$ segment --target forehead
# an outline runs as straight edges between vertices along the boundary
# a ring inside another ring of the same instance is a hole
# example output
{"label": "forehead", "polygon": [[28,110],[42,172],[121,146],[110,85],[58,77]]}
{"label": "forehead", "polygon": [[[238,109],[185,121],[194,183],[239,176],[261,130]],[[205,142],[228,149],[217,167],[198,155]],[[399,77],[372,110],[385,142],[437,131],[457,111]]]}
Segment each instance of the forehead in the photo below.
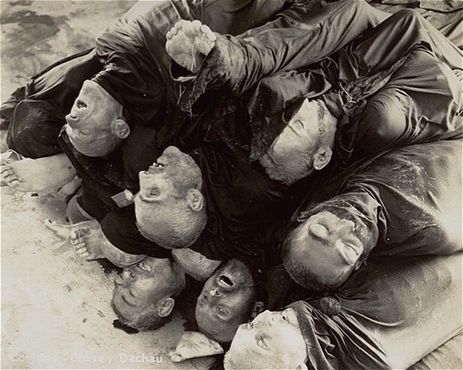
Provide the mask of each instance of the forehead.
{"label": "forehead", "polygon": [[339,216],[327,210],[322,210],[324,211],[320,211],[312,215],[309,219],[310,221],[310,219],[313,221],[319,221],[323,220],[324,221],[338,222],[342,219]]}

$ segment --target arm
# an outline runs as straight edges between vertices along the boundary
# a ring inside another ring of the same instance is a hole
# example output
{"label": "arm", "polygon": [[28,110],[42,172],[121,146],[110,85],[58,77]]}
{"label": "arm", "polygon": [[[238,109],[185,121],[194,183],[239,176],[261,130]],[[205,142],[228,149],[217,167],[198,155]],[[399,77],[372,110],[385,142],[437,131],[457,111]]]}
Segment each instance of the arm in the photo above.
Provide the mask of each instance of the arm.
{"label": "arm", "polygon": [[216,35],[216,41],[215,45],[207,56],[193,81],[187,81],[183,84],[187,89],[183,94],[194,101],[209,88],[227,87],[235,94],[240,95],[246,91],[262,78],[279,71],[287,71],[311,65],[339,50],[366,30],[374,27],[385,19],[388,14],[375,9],[363,1],[352,0],[343,2],[331,3],[304,1],[296,1],[291,8],[283,12],[273,21],[237,37]]}

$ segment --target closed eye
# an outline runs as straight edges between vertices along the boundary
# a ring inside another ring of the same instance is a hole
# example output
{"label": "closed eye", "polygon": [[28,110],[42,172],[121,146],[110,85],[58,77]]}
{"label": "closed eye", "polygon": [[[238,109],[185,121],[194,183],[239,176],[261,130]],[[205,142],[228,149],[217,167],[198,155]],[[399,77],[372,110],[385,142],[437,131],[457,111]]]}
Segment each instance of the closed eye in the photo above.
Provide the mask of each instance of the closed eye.
{"label": "closed eye", "polygon": [[228,319],[230,316],[231,312],[229,308],[227,306],[219,305],[220,306],[216,306],[216,312],[219,317],[220,318],[224,320]]}
{"label": "closed eye", "polygon": [[267,338],[263,335],[262,334],[258,334],[256,337],[256,340],[257,346],[265,350],[270,350],[269,345]]}
{"label": "closed eye", "polygon": [[297,120],[294,122],[300,129],[304,130],[304,125],[302,121],[301,120]]}
{"label": "closed eye", "polygon": [[328,228],[324,225],[319,223],[315,223],[311,225],[310,226],[310,233],[319,239],[323,239],[324,240],[328,238],[330,234],[330,232]]}

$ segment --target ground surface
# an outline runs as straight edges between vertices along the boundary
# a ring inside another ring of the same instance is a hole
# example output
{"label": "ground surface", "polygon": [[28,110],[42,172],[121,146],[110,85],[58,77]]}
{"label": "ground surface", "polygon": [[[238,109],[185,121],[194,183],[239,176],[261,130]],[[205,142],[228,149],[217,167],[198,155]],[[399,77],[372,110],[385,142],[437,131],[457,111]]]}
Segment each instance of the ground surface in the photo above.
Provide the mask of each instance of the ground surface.
{"label": "ground surface", "polygon": [[[2,186],[1,193],[1,259],[2,297],[1,367],[22,369],[29,368],[178,368],[185,369],[202,367],[203,362],[186,362],[180,365],[170,363],[167,353],[176,343],[183,330],[182,320],[178,317],[157,332],[130,335],[113,328],[112,321],[116,318],[109,305],[114,271],[104,271],[98,262],[86,262],[78,257],[67,244],[63,245],[42,224],[47,217],[64,223],[64,204],[50,195],[20,194]],[[135,1],[57,1],[1,0],[1,94],[2,102],[17,87],[25,82],[31,76],[58,59],[91,46],[95,35],[102,31],[110,21],[127,10]]]}

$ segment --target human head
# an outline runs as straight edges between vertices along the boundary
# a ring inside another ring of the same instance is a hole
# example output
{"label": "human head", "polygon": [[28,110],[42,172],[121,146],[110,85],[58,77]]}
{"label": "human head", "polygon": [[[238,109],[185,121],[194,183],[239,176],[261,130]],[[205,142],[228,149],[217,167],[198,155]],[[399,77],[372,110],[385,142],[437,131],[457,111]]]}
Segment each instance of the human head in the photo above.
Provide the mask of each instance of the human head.
{"label": "human head", "polygon": [[137,264],[124,269],[122,273],[115,279],[115,283],[111,305],[114,311],[122,323],[133,328],[140,330],[153,330],[165,324],[170,319],[170,315],[175,305],[175,297],[184,289],[185,283],[185,277],[183,271],[171,260],[167,258],[158,258],[148,257]]}
{"label": "human head", "polygon": [[65,118],[67,123],[66,128],[66,132],[70,141],[77,151],[87,156],[94,157],[101,157],[106,155],[113,151],[121,141],[129,136],[130,132],[130,128],[123,118],[123,106],[116,100],[103,88],[97,83],[91,80],[86,80],[83,85],[77,98],[76,99],[70,112]]}
{"label": "human head", "polygon": [[331,114],[324,103],[320,100],[312,100],[310,101],[306,99],[281,133],[273,142],[267,152],[259,159],[270,178],[280,181],[287,184],[291,184],[300,179],[310,175],[315,170],[322,170],[331,160],[337,121]]}
{"label": "human head", "polygon": [[201,170],[192,158],[175,147],[171,146],[167,148],[148,170],[139,172],[140,190],[135,199],[135,209],[137,226],[142,234],[147,238],[165,248],[181,248],[188,247],[196,241],[206,225],[207,219],[204,196],[201,191],[202,183]]}
{"label": "human head", "polygon": [[206,282],[197,300],[195,315],[199,330],[211,338],[219,342],[226,343],[231,341],[239,325],[249,319],[256,305],[256,286],[252,275],[248,267],[241,261],[237,259],[233,259],[219,266],[211,277]]}
{"label": "human head", "polygon": [[225,370],[238,369],[297,369],[306,368],[305,363],[307,356],[306,345],[299,324],[297,314],[293,308],[288,308],[284,310],[276,312],[266,311],[258,315],[252,322],[240,325],[232,342],[230,349],[225,356],[224,363]]}
{"label": "human head", "polygon": [[313,291],[322,291],[331,290],[338,287],[347,280],[351,273],[363,264],[377,239],[377,235],[371,231],[365,218],[361,216],[359,212],[352,207],[338,207],[322,203],[302,216],[299,224],[291,231],[283,244],[282,253],[283,263],[288,273],[296,283]]}

